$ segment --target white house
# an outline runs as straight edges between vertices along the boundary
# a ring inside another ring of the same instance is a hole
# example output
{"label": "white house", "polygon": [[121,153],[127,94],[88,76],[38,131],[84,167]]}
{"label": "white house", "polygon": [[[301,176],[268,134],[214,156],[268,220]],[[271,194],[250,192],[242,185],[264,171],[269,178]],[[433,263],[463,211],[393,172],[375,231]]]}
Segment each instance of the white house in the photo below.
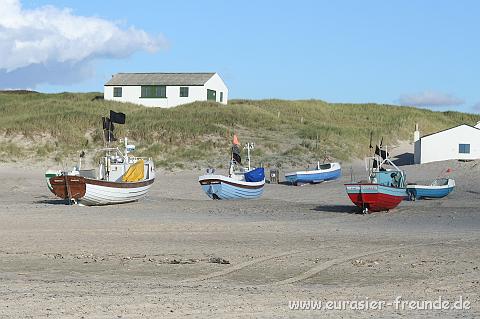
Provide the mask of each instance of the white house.
{"label": "white house", "polygon": [[114,75],[104,86],[104,99],[109,100],[134,103],[150,107],[159,107],[168,108],[196,101],[215,101],[226,105],[228,101],[228,89],[223,81],[217,73],[119,73]]}
{"label": "white house", "polygon": [[421,137],[417,126],[414,136],[414,160],[415,164],[420,164],[439,161],[455,159],[464,160],[471,160],[480,159],[480,122],[475,126],[471,126],[466,124],[462,124],[454,127]]}

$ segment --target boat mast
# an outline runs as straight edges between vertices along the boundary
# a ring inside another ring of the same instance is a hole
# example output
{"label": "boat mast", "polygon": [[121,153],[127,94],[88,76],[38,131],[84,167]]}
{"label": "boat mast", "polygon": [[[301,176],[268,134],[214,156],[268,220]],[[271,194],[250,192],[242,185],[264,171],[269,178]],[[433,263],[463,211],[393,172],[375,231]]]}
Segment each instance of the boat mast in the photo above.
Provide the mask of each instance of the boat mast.
{"label": "boat mast", "polygon": [[251,143],[247,143],[246,142],[245,147],[247,150],[247,155],[248,169],[250,172],[251,168],[251,165],[250,150],[254,148],[254,146],[255,146],[253,142]]}
{"label": "boat mast", "polygon": [[125,150],[124,157],[124,163],[127,164],[128,164],[128,149],[127,145],[128,145],[127,137],[124,137],[124,152]]}
{"label": "boat mast", "polygon": [[229,177],[232,177],[234,169],[234,162],[233,151],[233,147],[231,147],[231,156],[229,166]]}

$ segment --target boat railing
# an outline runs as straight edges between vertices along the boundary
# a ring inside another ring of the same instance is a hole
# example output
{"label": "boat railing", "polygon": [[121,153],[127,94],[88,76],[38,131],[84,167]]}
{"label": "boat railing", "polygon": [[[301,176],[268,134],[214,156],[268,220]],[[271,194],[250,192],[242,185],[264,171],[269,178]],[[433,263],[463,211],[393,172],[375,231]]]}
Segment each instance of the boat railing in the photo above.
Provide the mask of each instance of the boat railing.
{"label": "boat railing", "polygon": [[[366,157],[365,160],[366,169],[368,173],[371,182],[379,182],[380,179],[385,179],[386,172],[397,173],[394,175],[390,173],[391,180],[387,182],[385,180],[380,183],[392,184],[398,187],[404,187],[406,184],[406,173],[402,170],[389,159],[388,154],[387,148],[385,145],[385,159],[380,154],[376,154],[370,157]],[[383,166],[389,166],[392,168],[386,168]],[[382,173],[385,176],[381,177]],[[380,150],[383,151],[383,149]]]}

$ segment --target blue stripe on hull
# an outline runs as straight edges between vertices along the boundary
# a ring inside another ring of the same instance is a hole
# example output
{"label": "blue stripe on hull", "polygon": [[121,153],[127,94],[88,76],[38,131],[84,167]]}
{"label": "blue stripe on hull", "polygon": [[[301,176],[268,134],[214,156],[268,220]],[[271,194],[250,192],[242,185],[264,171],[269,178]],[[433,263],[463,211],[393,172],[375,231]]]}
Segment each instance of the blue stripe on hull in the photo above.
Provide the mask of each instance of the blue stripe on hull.
{"label": "blue stripe on hull", "polygon": [[291,183],[310,183],[326,181],[333,180],[339,178],[341,175],[341,169],[340,169],[330,172],[321,173],[313,174],[297,174],[286,176],[286,180]]}
{"label": "blue stripe on hull", "polygon": [[376,184],[368,185],[370,184],[361,184],[357,185],[353,184],[349,184],[346,188],[347,193],[353,193],[351,194],[360,193],[373,194],[378,193],[382,193],[388,195],[400,197],[407,197],[407,193],[405,188],[400,188],[390,187],[382,185]]}
{"label": "blue stripe on hull", "polygon": [[202,188],[210,198],[214,199],[214,194],[220,199],[224,200],[235,199],[254,199],[260,197],[263,193],[263,186],[260,188],[242,188],[234,186],[224,183],[218,183],[220,184],[202,185]]}
{"label": "blue stripe on hull", "polygon": [[448,187],[450,188],[434,189],[410,188],[407,191],[418,199],[423,198],[441,198],[447,196],[453,189],[453,187]]}

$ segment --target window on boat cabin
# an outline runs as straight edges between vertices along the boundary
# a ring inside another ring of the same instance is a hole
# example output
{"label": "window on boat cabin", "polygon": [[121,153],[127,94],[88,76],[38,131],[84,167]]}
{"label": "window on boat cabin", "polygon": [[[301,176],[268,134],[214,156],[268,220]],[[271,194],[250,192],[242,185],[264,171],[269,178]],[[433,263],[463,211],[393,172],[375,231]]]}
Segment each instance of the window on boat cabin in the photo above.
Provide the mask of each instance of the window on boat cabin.
{"label": "window on boat cabin", "polygon": [[469,154],[470,152],[470,144],[459,144],[459,153],[465,154]]}
{"label": "window on boat cabin", "polygon": [[329,169],[331,168],[331,164],[329,163],[327,164],[321,164],[319,165],[319,169],[324,170]]}
{"label": "window on boat cabin", "polygon": [[189,93],[189,87],[180,87],[180,97],[188,97]]}
{"label": "window on boat cabin", "polygon": [[113,97],[122,97],[122,87],[114,87],[113,90]]}
{"label": "window on boat cabin", "polygon": [[141,98],[166,98],[166,86],[162,85],[150,85],[146,86],[141,86]]}

